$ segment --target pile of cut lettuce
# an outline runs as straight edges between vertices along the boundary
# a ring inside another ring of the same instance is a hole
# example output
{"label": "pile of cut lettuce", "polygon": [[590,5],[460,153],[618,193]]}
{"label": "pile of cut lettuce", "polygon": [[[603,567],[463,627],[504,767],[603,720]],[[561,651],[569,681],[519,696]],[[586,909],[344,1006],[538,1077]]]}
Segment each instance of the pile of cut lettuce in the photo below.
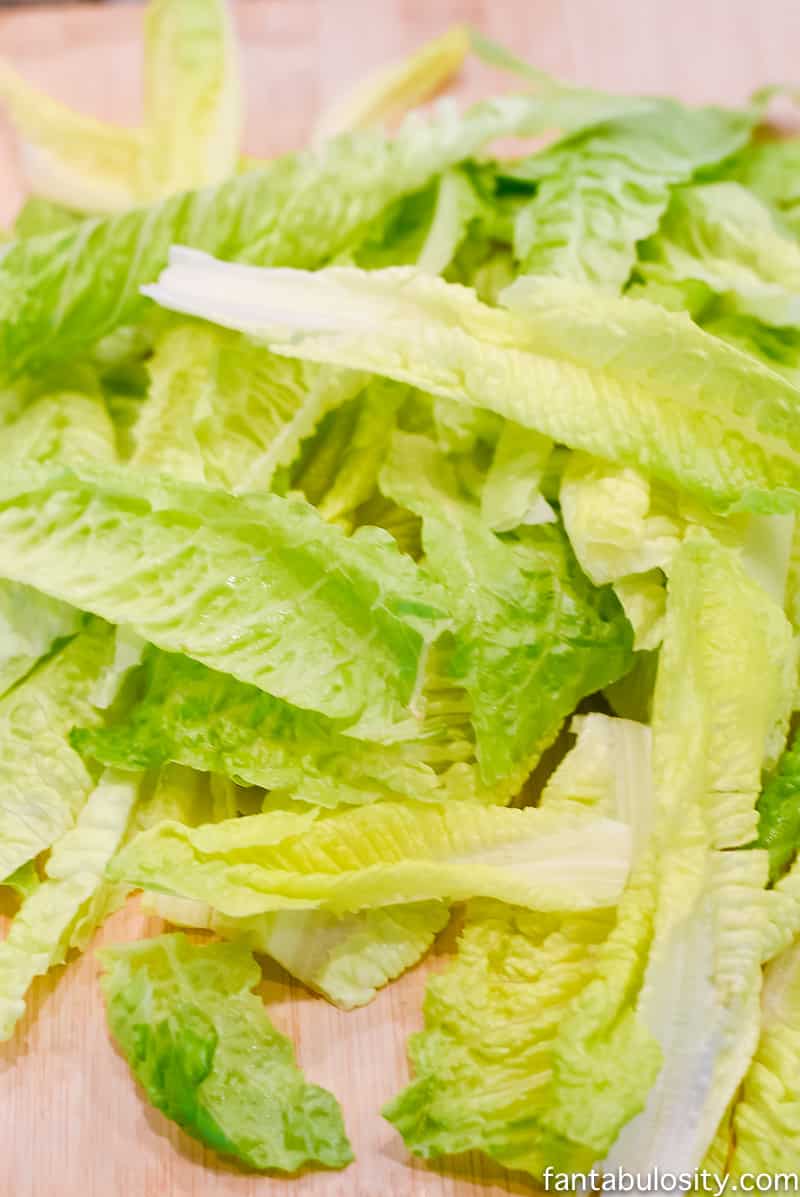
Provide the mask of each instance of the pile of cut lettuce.
{"label": "pile of cut lettuce", "polygon": [[[770,89],[736,110],[599,93],[559,83],[460,27],[365,81],[322,117],[309,148],[264,163],[241,156],[242,97],[234,34],[223,0],[155,0],[147,7],[144,124],[122,130],[62,108],[0,62],[0,94],[17,129],[32,194],[0,248],[0,872],[17,908],[0,948],[0,1037],[11,1037],[33,980],[77,951],[132,892],[178,931],[100,952],[110,1031],[150,1101],[197,1138],[257,1170],[346,1165],[352,1156],[338,1099],[305,1076],[255,991],[264,955],[343,1010],[361,1005],[422,958],[453,915],[462,921],[456,954],[427,984],[423,1030],[410,1039],[412,1082],[382,1111],[413,1153],[426,1158],[474,1150],[541,1180],[547,1170],[707,1168],[727,1176],[792,1169],[800,1152],[800,742],[793,737],[800,613],[800,142],[769,136]],[[489,61],[518,89],[459,112],[449,100],[406,116],[449,79],[468,53]],[[492,157],[492,143],[511,136],[516,156]]]}

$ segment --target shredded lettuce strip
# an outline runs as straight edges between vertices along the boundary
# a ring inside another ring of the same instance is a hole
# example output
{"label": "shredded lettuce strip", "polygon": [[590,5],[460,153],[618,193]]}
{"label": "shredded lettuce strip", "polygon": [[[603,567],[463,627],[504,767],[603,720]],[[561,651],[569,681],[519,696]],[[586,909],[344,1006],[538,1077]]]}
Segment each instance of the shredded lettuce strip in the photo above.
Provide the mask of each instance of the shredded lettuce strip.
{"label": "shredded lettuce strip", "polygon": [[521,279],[503,294],[511,310],[490,309],[466,289],[401,268],[367,272],[342,267],[321,271],[267,270],[221,262],[194,251],[176,249],[158,284],[145,290],[162,305],[262,337],[276,352],[306,360],[372,370],[442,396],[487,409],[570,446],[623,465],[634,466],[724,512],[744,510],[772,513],[794,509],[800,501],[800,439],[797,432],[798,390],[771,368],[699,329],[684,314],[668,312],[646,301],[608,296],[594,288],[556,279]]}
{"label": "shredded lettuce strip", "polygon": [[[310,148],[265,163],[241,158],[242,88],[231,12],[224,0],[150,0],[146,12],[141,126],[126,130],[70,112],[0,62],[0,85],[34,194],[0,244],[0,875],[17,908],[0,951],[0,1039],[14,1033],[31,983],[88,941],[135,887],[149,913],[216,939],[198,946],[180,932],[104,952],[109,1027],[150,1102],[204,1144],[258,1171],[344,1166],[353,1158],[336,1098],[306,1080],[256,994],[261,953],[345,1011],[364,1004],[423,957],[462,901],[456,958],[428,981],[424,1027],[409,1043],[414,1079],[384,1110],[411,1150],[425,1158],[477,1149],[540,1180],[549,1169],[790,1172],[797,1154],[800,897],[798,737],[785,744],[797,698],[800,633],[800,359],[798,143],[765,141],[757,129],[769,92],[737,111],[605,94],[563,84],[462,26],[363,81],[323,114]],[[525,81],[526,93],[409,115],[391,139],[380,131],[447,83],[469,52]],[[497,137],[560,137],[513,160],[486,154]]]}

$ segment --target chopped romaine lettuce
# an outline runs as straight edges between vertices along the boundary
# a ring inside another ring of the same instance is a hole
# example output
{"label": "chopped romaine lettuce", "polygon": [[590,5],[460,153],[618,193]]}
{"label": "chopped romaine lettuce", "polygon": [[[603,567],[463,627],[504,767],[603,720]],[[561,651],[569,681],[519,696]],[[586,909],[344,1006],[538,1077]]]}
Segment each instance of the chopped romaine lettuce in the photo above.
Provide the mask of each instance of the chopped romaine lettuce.
{"label": "chopped romaine lettuce", "polygon": [[267,270],[221,262],[190,250],[173,250],[171,266],[147,292],[165,306],[264,337],[276,351],[292,357],[371,370],[469,405],[490,410],[573,447],[649,473],[720,510],[787,511],[800,504],[800,393],[781,374],[697,327],[685,314],[670,312],[646,301],[607,295],[592,287],[556,279],[519,279],[502,297],[514,311],[501,311],[482,304],[470,290],[403,268],[366,272],[341,267],[312,273],[296,270]]}
{"label": "chopped romaine lettuce", "polygon": [[410,802],[385,802],[326,814],[276,811],[193,829],[166,821],[139,836],[113,861],[111,876],[134,885],[208,903],[227,916],[239,918],[285,909],[323,909],[345,914],[370,907],[438,898],[454,900],[486,895],[541,910],[583,910],[615,904],[630,865],[630,832],[623,823],[590,813],[576,805],[562,805],[552,811],[508,808],[477,803],[422,804]]}
{"label": "chopped romaine lettuce", "polygon": [[399,555],[389,535],[366,529],[349,539],[323,521],[307,503],[264,493],[235,498],[223,492],[154,475],[137,474],[122,467],[20,467],[6,470],[0,483],[0,575],[37,586],[45,592],[124,625],[168,651],[180,651],[298,705],[362,725],[368,732],[380,734],[414,702],[425,648],[449,622],[438,590],[411,561]]}
{"label": "chopped romaine lettuce", "polygon": [[272,1026],[261,999],[250,991],[260,982],[260,972],[249,950],[242,944],[224,943],[192,945],[181,932],[104,949],[100,956],[106,971],[102,980],[111,1032],[153,1104],[195,1137],[223,1154],[231,1154],[254,1169],[292,1172],[308,1162],[339,1168],[353,1159],[338,1104],[331,1093],[306,1081],[295,1062],[291,1043]]}

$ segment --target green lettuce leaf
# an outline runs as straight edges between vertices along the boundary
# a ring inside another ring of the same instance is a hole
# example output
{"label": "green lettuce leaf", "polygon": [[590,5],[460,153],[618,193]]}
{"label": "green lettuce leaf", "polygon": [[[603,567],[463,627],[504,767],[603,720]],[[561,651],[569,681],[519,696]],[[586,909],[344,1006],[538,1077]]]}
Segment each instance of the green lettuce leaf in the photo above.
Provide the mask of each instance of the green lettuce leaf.
{"label": "green lettuce leaf", "polygon": [[141,153],[141,131],[112,125],[75,112],[32,86],[5,61],[0,61],[0,100],[4,101],[21,140],[22,161],[27,181],[33,192],[55,203],[79,211],[120,211],[132,205],[137,197],[136,183]]}
{"label": "green lettuce leaf", "polygon": [[[757,1042],[763,946],[769,932],[763,891],[767,876],[766,852],[729,852],[753,839],[762,764],[783,740],[792,703],[792,650],[790,629],[780,609],[747,574],[731,552],[705,537],[688,540],[674,559],[665,640],[656,688],[653,728],[654,778],[659,802],[655,846],[661,850],[655,930],[635,1011],[660,1046],[664,1063],[642,1113],[623,1129],[604,1165],[637,1168],[659,1165],[684,1170],[699,1166],[744,1075]],[[754,691],[748,679],[758,675],[765,683]]]}
{"label": "green lettuce leaf", "polygon": [[136,321],[147,307],[139,288],[155,280],[167,261],[170,244],[182,243],[230,258],[262,264],[318,267],[357,244],[383,210],[395,200],[425,187],[435,175],[467,158],[498,136],[539,133],[554,127],[573,128],[595,118],[597,103],[593,97],[564,91],[554,97],[508,96],[478,104],[461,117],[448,107],[427,122],[409,118],[393,141],[370,132],[346,134],[315,150],[287,156],[211,188],[170,197],[155,206],[83,223],[74,230],[14,243],[0,262],[0,378],[13,376],[74,354],[118,327]]}
{"label": "green lettuce leaf", "polygon": [[[117,212],[182,189],[220,181],[237,172],[242,119],[242,100],[235,41],[226,0],[150,0],[145,13],[145,48],[144,71],[145,124],[140,130],[116,126],[76,113],[28,84],[8,63],[0,62],[0,98],[5,100],[22,141],[23,164],[31,190],[54,204],[81,212]],[[29,233],[52,231],[37,220]]]}
{"label": "green lettuce leaf", "polygon": [[645,279],[663,283],[693,281],[703,283],[724,302],[726,312],[752,316],[768,325],[793,326],[800,324],[800,305],[796,296],[800,286],[800,246],[782,229],[773,213],[751,192],[738,183],[729,181],[677,188],[657,236],[641,246],[638,271]]}
{"label": "green lettuce leaf", "polygon": [[770,964],[765,976],[761,1008],[762,1016],[759,1042],[730,1119],[730,1133],[725,1135],[727,1173],[735,1184],[746,1173],[753,1175],[772,1175],[783,1172],[791,1176],[796,1172],[798,1137],[800,1133],[800,1103],[798,1099],[797,1078],[800,1065],[800,946],[796,943]]}
{"label": "green lettuce leaf", "polygon": [[324,111],[316,125],[315,140],[321,141],[344,131],[378,126],[418,106],[434,95],[456,75],[471,47],[469,30],[462,26],[454,26],[445,33],[431,40],[401,60],[370,74]]}
{"label": "green lettuce leaf", "polygon": [[648,112],[631,114],[583,131],[530,158],[514,171],[514,176],[537,181],[537,193],[518,213],[515,231],[515,249],[523,274],[558,276],[619,292],[635,264],[637,243],[655,232],[669,202],[671,187],[688,180],[696,170],[729,157],[748,141],[756,114],[709,108],[692,110],[662,99]]}
{"label": "green lettuce leaf", "polygon": [[236,42],[228,0],[150,0],[145,15],[145,36],[144,85],[145,119],[139,180],[142,195],[154,198],[193,187],[221,182],[237,172],[243,121],[243,100]]}
{"label": "green lettuce leaf", "polygon": [[242,945],[227,943],[192,945],[181,933],[103,949],[99,956],[106,971],[102,979],[110,1030],[150,1101],[163,1113],[216,1151],[234,1156],[254,1169],[291,1172],[311,1161],[338,1168],[353,1159],[337,1101],[329,1092],[305,1081],[288,1040],[272,1026],[261,1000],[250,991],[260,982],[260,972],[249,951]]}
{"label": "green lettuce leaf", "polygon": [[[605,922],[520,921],[513,911],[481,912],[465,933],[465,949],[474,935],[476,949],[430,986],[425,1033],[411,1047],[418,1077],[387,1111],[411,1148],[423,1155],[481,1147],[503,1163],[542,1176],[546,1167],[583,1172],[605,1156],[603,1168],[690,1170],[699,1165],[756,1046],[762,954],[770,937],[765,897],[766,853],[727,851],[748,842],[753,833],[761,763],[786,721],[791,703],[791,637],[781,610],[747,574],[732,551],[697,533],[683,544],[674,558],[654,717],[652,781],[648,781],[646,729],[632,732],[630,759],[616,736],[620,721],[588,722],[544,796],[542,810],[556,812],[568,798],[605,811],[611,795],[610,760],[614,766],[614,801],[633,815],[634,865],[614,918]],[[767,683],[753,691],[753,675]]]}
{"label": "green lettuce leaf", "polygon": [[20,898],[25,899],[34,893],[41,883],[40,875],[34,859],[20,867],[2,881],[2,885],[12,889]]}
{"label": "green lettuce leaf", "polygon": [[122,624],[168,651],[179,650],[286,700],[345,720],[362,720],[362,730],[381,733],[415,698],[425,648],[447,623],[437,590],[396,548],[388,534],[366,529],[347,539],[303,502],[265,494],[234,498],[219,491],[115,467],[49,468],[34,466],[5,471],[0,488],[0,573]]}
{"label": "green lettuce leaf", "polygon": [[[546,1166],[572,1165],[571,1148],[541,1129],[540,1120],[549,1103],[554,1047],[560,1023],[578,995],[592,981],[599,951],[613,929],[616,915],[607,911],[568,915],[534,913],[488,901],[471,902],[455,959],[446,972],[429,980],[425,1000],[425,1030],[411,1037],[409,1049],[416,1080],[383,1111],[415,1153],[428,1157],[480,1148],[507,1166],[542,1174]],[[630,823],[635,857],[649,836],[653,803],[650,762],[650,729],[643,725],[598,714],[573,719],[577,741],[548,781],[541,798],[542,809],[577,802],[592,810]]]}
{"label": "green lettuce leaf", "polygon": [[42,386],[42,393],[34,397],[4,430],[2,456],[9,462],[28,461],[42,463],[53,461],[76,462],[86,461],[113,462],[116,456],[114,429],[97,380],[92,371],[74,371],[71,377],[55,378],[52,385]]}
{"label": "green lettuce leaf", "polygon": [[574,716],[569,729],[577,737],[576,742],[548,779],[540,798],[540,807],[564,801],[577,802],[601,814],[628,824],[632,829],[634,854],[647,843],[652,829],[651,729],[647,725],[628,719],[612,717],[595,712],[583,716]]}
{"label": "green lettuce leaf", "polygon": [[511,421],[504,421],[481,495],[481,514],[484,521],[492,530],[499,532],[511,531],[521,525],[555,522],[555,513],[541,494],[541,485],[553,447],[552,441],[534,430],[520,426]]}
{"label": "green lettuce leaf", "polygon": [[95,620],[0,699],[0,877],[7,877],[61,837],[71,827],[93,787],[93,778],[68,741],[69,730],[77,723],[90,724],[99,718],[91,703],[92,690],[111,652],[111,629]]}
{"label": "green lettuce leaf", "polygon": [[79,631],[84,619],[82,612],[29,587],[16,583],[4,581],[0,583],[0,696],[4,695],[18,682],[47,654],[58,640],[73,636]]}
{"label": "green lettuce leaf", "polygon": [[199,770],[224,774],[244,784],[261,786],[319,806],[367,802],[384,797],[443,798],[434,769],[411,756],[411,745],[385,746],[359,741],[342,734],[329,719],[293,706],[186,657],[149,648],[139,683],[143,696],[108,726],[74,731],[71,743],[83,753],[105,764],[132,769],[149,769],[172,761]]}
{"label": "green lettuce leaf", "polygon": [[206,902],[225,915],[238,918],[284,909],[327,909],[335,913],[351,913],[369,907],[433,899],[458,900],[473,896],[489,896],[538,909],[590,909],[616,902],[630,862],[630,833],[624,825],[570,806],[551,811],[499,807],[466,801],[439,805],[389,801],[322,815],[272,812],[194,829],[166,822],[141,835],[123,850],[111,867],[111,877],[144,888]]}
{"label": "green lettuce leaf", "polygon": [[374,371],[470,406],[486,408],[570,446],[643,471],[721,510],[785,511],[800,502],[800,393],[786,378],[696,326],[685,314],[670,312],[644,301],[606,295],[594,288],[557,280],[521,279],[503,294],[513,313],[486,307],[469,290],[401,268],[367,272],[337,267],[315,273],[262,270],[224,263],[186,250],[173,252],[173,265],[149,291],[161,304],[265,337],[274,349],[289,356]]}
{"label": "green lettuce leaf", "polygon": [[196,322],[184,322],[164,330],[149,364],[150,389],[135,428],[134,466],[152,468],[187,481],[197,481],[235,491],[270,489],[276,470],[293,462],[302,441],[312,433],[327,410],[354,396],[364,383],[358,374],[283,359],[243,336]]}
{"label": "green lettuce leaf", "polygon": [[103,894],[105,869],[123,839],[138,792],[139,777],[107,771],[88,798],[73,826],[57,840],[45,866],[45,879],[25,899],[0,947],[0,1040],[8,1039],[25,1008],[25,995],[33,979],[64,960],[69,949],[77,941],[84,944],[104,913]]}
{"label": "green lettuce leaf", "polygon": [[429,979],[424,1004],[425,1030],[411,1037],[409,1049],[416,1079],[382,1111],[413,1152],[426,1158],[479,1149],[511,1168],[522,1169],[541,1175],[548,1164],[559,1167],[557,1149],[539,1150],[535,1125],[547,1099],[552,1047],[565,1011],[591,979],[597,954],[614,923],[613,911],[576,915],[540,914],[497,903],[471,902],[456,958],[444,973]]}
{"label": "green lettuce leaf", "polygon": [[346,1011],[369,1003],[382,987],[418,962],[450,919],[447,904],[435,900],[375,908],[351,915],[336,915],[326,911],[285,911],[239,919],[226,918],[204,903],[152,893],[142,899],[146,909],[176,925],[210,930],[226,938],[247,944],[254,952],[271,956],[294,977]]}
{"label": "green lettuce leaf", "polygon": [[800,236],[800,186],[798,179],[800,168],[800,142],[796,138],[752,143],[735,161],[731,175],[775,209],[784,225],[796,235]]}
{"label": "green lettuce leaf", "polygon": [[407,388],[378,377],[369,383],[359,400],[359,410],[349,439],[339,459],[337,472],[329,487],[319,499],[319,510],[326,519],[348,526],[352,523],[357,509],[376,494],[379,472],[389,449],[399,409],[407,393]]}
{"label": "green lettuce leaf", "polygon": [[780,878],[792,863],[800,845],[800,736],[796,735],[791,745],[782,755],[775,770],[767,779],[758,802],[758,834],[755,844],[768,852],[770,881],[774,882]]}
{"label": "green lettuce leaf", "polygon": [[463,685],[470,698],[482,775],[489,785],[511,772],[522,759],[535,760],[555,736],[562,721],[582,697],[619,678],[630,665],[630,630],[611,593],[593,590],[576,567],[562,533],[557,528],[525,529],[515,541],[501,540],[484,524],[477,506],[473,509],[459,492],[456,475],[431,441],[423,437],[396,433],[391,454],[380,475],[381,489],[398,503],[416,512],[423,518],[423,543],[428,567],[447,591],[455,618],[452,676]]}
{"label": "green lettuce leaf", "polygon": [[44,235],[70,228],[79,222],[82,216],[68,208],[38,196],[30,196],[23,204],[16,217],[13,228],[13,237],[24,238]]}

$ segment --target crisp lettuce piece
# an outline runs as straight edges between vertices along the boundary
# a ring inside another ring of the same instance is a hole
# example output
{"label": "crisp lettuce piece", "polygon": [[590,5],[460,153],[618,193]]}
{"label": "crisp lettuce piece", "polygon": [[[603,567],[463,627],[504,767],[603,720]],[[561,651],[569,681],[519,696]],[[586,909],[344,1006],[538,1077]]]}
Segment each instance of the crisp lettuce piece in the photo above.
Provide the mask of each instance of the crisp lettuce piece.
{"label": "crisp lettuce piece", "polygon": [[290,974],[344,1010],[369,1004],[379,989],[417,963],[449,920],[448,905],[439,901],[420,902],[375,908],[351,915],[336,915],[326,911],[283,911],[241,919],[225,918],[205,903],[150,893],[143,898],[144,907],[175,925],[212,930],[222,937],[246,943],[254,952],[271,956]]}
{"label": "crisp lettuce piece", "polygon": [[83,612],[21,584],[5,581],[0,584],[0,695],[4,695],[18,682],[47,654],[58,640],[73,636],[79,631],[84,619]]}
{"label": "crisp lettuce piece", "polygon": [[22,140],[23,165],[32,191],[50,201],[80,212],[117,212],[182,189],[221,181],[237,171],[242,120],[242,98],[235,42],[226,0],[152,0],[145,12],[145,124],[140,130],[116,126],[78,114],[28,84],[6,63],[0,61],[0,98],[5,100]]}
{"label": "crisp lettuce piece", "polygon": [[633,829],[634,853],[646,844],[652,830],[653,807],[651,761],[651,730],[649,726],[629,719],[611,717],[595,712],[583,716],[574,716],[569,729],[577,737],[576,742],[550,776],[541,794],[540,806],[566,801],[579,803],[599,813],[626,823]]}
{"label": "crisp lettuce piece", "polygon": [[41,883],[40,875],[34,859],[24,864],[3,880],[0,884],[12,889],[20,898],[25,899],[34,893]]}
{"label": "crisp lettuce piece", "polygon": [[407,388],[387,380],[376,378],[371,381],[359,399],[359,408],[350,437],[339,459],[338,471],[331,484],[319,500],[318,507],[325,518],[347,526],[353,522],[357,509],[376,494],[380,469],[389,450],[399,410],[407,394]]}
{"label": "crisp lettuce piece", "polygon": [[775,209],[781,220],[796,236],[800,234],[800,186],[797,181],[800,168],[800,141],[795,139],[753,142],[734,162],[731,175]]}
{"label": "crisp lettuce piece", "polygon": [[439,180],[435,205],[429,227],[416,260],[418,268],[432,274],[441,274],[450,265],[468,233],[471,222],[481,215],[483,206],[468,177],[460,171],[453,169],[443,173]]}
{"label": "crisp lettuce piece", "polygon": [[770,881],[774,883],[780,878],[791,864],[800,845],[800,737],[795,736],[791,745],[782,755],[775,770],[767,779],[758,802],[758,833],[755,845],[768,851]]}
{"label": "crisp lettuce piece", "polygon": [[547,1099],[552,1047],[565,1011],[591,979],[598,951],[614,923],[613,911],[568,916],[535,913],[499,903],[475,902],[470,905],[455,959],[444,973],[429,979],[425,999],[425,1030],[411,1037],[409,1049],[416,1079],[382,1111],[415,1154],[427,1157],[479,1149],[508,1166],[541,1175],[548,1164],[558,1167],[561,1162],[556,1149],[539,1150],[535,1125]]}
{"label": "crisp lettuce piece", "polygon": [[[431,978],[425,995],[425,1031],[411,1037],[409,1047],[416,1080],[383,1111],[415,1153],[428,1157],[479,1148],[508,1166],[542,1174],[546,1165],[572,1164],[569,1144],[559,1144],[539,1123],[549,1104],[554,1047],[560,1023],[579,994],[593,979],[597,958],[615,923],[615,913],[606,911],[577,914],[537,914],[493,902],[471,902],[455,960],[444,974]],[[544,808],[573,802],[629,820],[634,844],[645,842],[652,818],[653,795],[650,780],[649,728],[595,714],[573,722],[579,739],[546,785],[541,801]]]}
{"label": "crisp lettuce piece", "polygon": [[797,326],[800,321],[800,306],[796,297],[800,286],[800,246],[780,228],[777,218],[752,192],[736,182],[725,181],[676,189],[658,234],[640,248],[638,271],[647,281],[667,282],[692,280],[705,284],[716,295],[722,296],[727,312],[752,316],[768,325]]}
{"label": "crisp lettuce piece", "polygon": [[620,291],[635,264],[637,243],[655,232],[669,201],[671,188],[689,179],[699,169],[727,158],[748,142],[756,113],[728,111],[716,108],[690,110],[668,100],[661,100],[648,112],[627,115],[579,133],[526,160],[514,173],[518,177],[537,181],[536,195],[520,210],[516,222],[514,243],[522,274],[557,276],[587,283],[611,291]]}
{"label": "crisp lettuce piece", "polygon": [[[762,762],[785,734],[791,702],[791,632],[779,607],[748,576],[732,554],[709,539],[694,538],[686,542],[673,562],[667,625],[656,690],[653,729],[654,777],[659,803],[656,845],[663,843],[655,931],[635,1011],[662,1048],[663,1065],[642,1113],[624,1128],[605,1161],[606,1167],[698,1167],[744,1074],[757,1042],[763,946],[769,931],[763,890],[767,877],[766,852],[727,852],[753,839]],[[758,675],[765,683],[755,692],[746,679]]]}
{"label": "crisp lettuce piece", "polygon": [[110,1030],[150,1101],[168,1117],[214,1150],[233,1156],[254,1169],[290,1172],[310,1162],[339,1168],[353,1159],[337,1101],[329,1092],[307,1082],[295,1062],[292,1046],[272,1025],[261,1000],[250,991],[261,981],[260,971],[246,947],[228,942],[193,946],[182,933],[106,948],[99,955],[105,971],[102,981]]}
{"label": "crisp lettuce piece", "polygon": [[293,463],[302,441],[312,433],[326,412],[359,392],[364,379],[356,373],[337,371],[281,358],[243,336],[196,322],[184,322],[166,329],[156,344],[154,355],[149,364],[150,389],[134,431],[136,445],[131,464],[154,469],[188,481],[204,482],[233,491],[270,489],[276,471]]}
{"label": "crisp lettuce piece", "polygon": [[800,947],[796,942],[768,966],[765,976],[761,1007],[762,1015],[759,1041],[723,1138],[728,1175],[735,1184],[746,1173],[752,1175],[795,1174],[797,1161],[797,1143],[800,1136],[800,1104],[798,1100],[797,1079],[800,1062],[800,1025],[797,1020],[800,1009]]}
{"label": "crisp lettuce piece", "polygon": [[148,769],[172,761],[199,770],[224,774],[244,784],[261,786],[319,806],[367,802],[384,797],[442,797],[435,770],[399,747],[371,744],[343,735],[329,719],[293,706],[186,657],[149,648],[142,673],[142,697],[111,725],[73,732],[72,745],[97,760],[123,768]]}
{"label": "crisp lettuce piece", "polygon": [[43,463],[52,461],[77,462],[85,461],[112,462],[116,459],[115,433],[97,380],[92,371],[74,371],[72,377],[55,378],[52,385],[44,386],[41,394],[35,396],[4,430],[2,456],[6,462],[17,463],[23,461]]}
{"label": "crisp lettuce piece", "polygon": [[316,268],[356,245],[383,210],[397,199],[424,188],[437,174],[466,159],[497,136],[538,133],[554,127],[573,128],[591,120],[598,105],[589,97],[564,91],[553,97],[507,96],[478,104],[461,117],[448,107],[427,121],[409,118],[393,141],[370,132],[344,135],[313,151],[287,156],[211,188],[171,197],[151,207],[83,223],[74,230],[14,243],[0,262],[0,378],[12,377],[79,352],[116,328],[136,321],[147,308],[139,288],[155,280],[167,261],[170,244],[182,243],[230,258],[262,264]]}
{"label": "crisp lettuce piece", "polygon": [[[698,533],[680,547],[673,563],[666,635],[656,693],[651,784],[642,779],[641,804],[625,801],[642,828],[634,837],[634,866],[613,920],[594,940],[590,957],[582,942],[567,978],[571,987],[554,1005],[538,1000],[520,1031],[509,1007],[472,1013],[472,994],[481,992],[472,977],[455,986],[440,1029],[432,1016],[430,1047],[414,1046],[420,1077],[389,1111],[411,1148],[424,1154],[480,1146],[508,1165],[542,1175],[545,1167],[582,1172],[605,1156],[604,1167],[690,1169],[698,1166],[747,1066],[757,1032],[762,953],[770,936],[765,898],[766,853],[727,851],[752,837],[761,761],[792,705],[784,658],[791,655],[788,627],[779,607],[750,579],[733,552]],[[607,727],[588,723],[574,757],[568,756],[542,809],[558,810],[568,791],[598,810],[609,796]],[[498,938],[498,957],[480,950],[481,969],[492,973],[504,959],[505,935]],[[533,956],[545,986],[559,977],[537,950]],[[513,970],[526,954],[525,942],[514,941],[507,966]],[[489,1075],[480,1044],[500,1042]],[[538,1066],[515,1067],[530,1043]],[[563,932],[553,927],[553,950],[565,950]],[[749,678],[765,678],[765,687],[754,693]],[[646,775],[646,744],[643,752],[635,771]],[[525,987],[513,986],[513,1000],[524,1001]],[[475,1101],[481,1114],[471,1122],[470,1103]],[[621,751],[613,759],[624,770]]]}
{"label": "crisp lettuce piece", "polygon": [[0,877],[7,877],[60,838],[71,827],[93,787],[93,777],[67,740],[74,723],[91,725],[98,717],[91,703],[92,690],[111,652],[111,629],[95,620],[0,699]]}
{"label": "crisp lettuce piece", "polygon": [[481,495],[481,514],[488,527],[497,532],[510,531],[522,525],[555,522],[556,514],[541,494],[541,484],[553,447],[552,441],[534,430],[520,426],[511,421],[505,421],[496,444],[492,460]]}
{"label": "crisp lettuce piece", "polygon": [[721,510],[786,511],[800,502],[799,392],[783,376],[700,329],[683,314],[670,312],[644,301],[606,295],[596,289],[560,280],[519,279],[503,296],[514,312],[488,308],[466,289],[401,268],[367,272],[337,267],[315,273],[261,270],[224,263],[186,250],[173,252],[172,265],[148,292],[165,306],[197,315],[264,337],[276,351],[294,357],[371,370],[474,407],[487,408],[565,444],[649,474]]}
{"label": "crisp lettuce piece", "polygon": [[460,495],[455,474],[431,441],[419,436],[397,433],[379,481],[382,490],[398,503],[416,512],[423,518],[423,543],[428,567],[447,591],[456,618],[451,673],[470,696],[482,775],[489,785],[506,775],[523,759],[535,760],[555,736],[562,721],[581,698],[622,676],[630,664],[630,629],[611,593],[593,590],[578,569],[559,529],[525,529],[514,542],[501,540],[483,523],[480,513]]}
{"label": "crisp lettuce piece", "polygon": [[459,900],[473,896],[489,896],[537,909],[554,910],[587,909],[614,904],[625,880],[630,860],[630,832],[623,824],[564,805],[553,811],[499,807],[466,801],[439,805],[388,801],[324,815],[271,812],[195,829],[164,822],[138,837],[120,853],[110,869],[113,878],[144,888],[206,902],[226,916],[240,918],[283,909],[326,909],[342,915],[370,907],[431,899]]}
{"label": "crisp lettuce piece", "polygon": [[456,75],[471,47],[469,30],[462,26],[454,26],[444,34],[431,40],[401,60],[368,75],[339,100],[325,109],[316,126],[315,139],[320,141],[347,130],[368,128],[385,122],[421,104],[434,95]]}
{"label": "crisp lettuce piece", "polygon": [[0,99],[4,100],[21,139],[23,164],[28,183],[34,192],[57,204],[81,211],[121,211],[136,201],[136,183],[141,153],[141,133],[137,130],[121,128],[77,113],[33,87],[5,61],[0,61]]}
{"label": "crisp lettuce piece", "polygon": [[81,220],[81,215],[61,205],[37,196],[30,196],[23,204],[16,217],[13,228],[13,237],[24,238],[45,235],[72,227]]}
{"label": "crisp lettuce piece", "polygon": [[447,624],[437,588],[378,530],[362,530],[349,540],[325,522],[305,502],[264,494],[234,498],[220,491],[114,467],[49,468],[34,466],[5,471],[2,482],[0,575],[25,582],[125,626],[167,651],[178,650],[286,700],[346,720],[362,720],[362,729],[379,734],[414,701],[425,648]]}
{"label": "crisp lettuce piece", "polygon": [[686,525],[680,513],[678,497],[652,485],[648,478],[636,469],[619,467],[581,452],[573,452],[568,459],[560,481],[559,500],[564,526],[581,567],[596,585],[608,584],[631,574],[646,573],[655,569],[667,570],[682,540]]}
{"label": "crisp lettuce piece", "polygon": [[25,1010],[25,995],[32,981],[63,960],[77,937],[83,945],[100,920],[104,911],[103,896],[105,869],[123,839],[138,793],[138,776],[107,771],[86,801],[73,826],[56,842],[44,868],[45,878],[25,899],[0,947],[0,1040],[8,1039]]}
{"label": "crisp lettuce piece", "polygon": [[142,195],[155,198],[188,188],[221,182],[237,172],[243,123],[243,95],[235,36],[228,0],[151,0],[145,12],[144,99],[145,117],[139,184]]}

